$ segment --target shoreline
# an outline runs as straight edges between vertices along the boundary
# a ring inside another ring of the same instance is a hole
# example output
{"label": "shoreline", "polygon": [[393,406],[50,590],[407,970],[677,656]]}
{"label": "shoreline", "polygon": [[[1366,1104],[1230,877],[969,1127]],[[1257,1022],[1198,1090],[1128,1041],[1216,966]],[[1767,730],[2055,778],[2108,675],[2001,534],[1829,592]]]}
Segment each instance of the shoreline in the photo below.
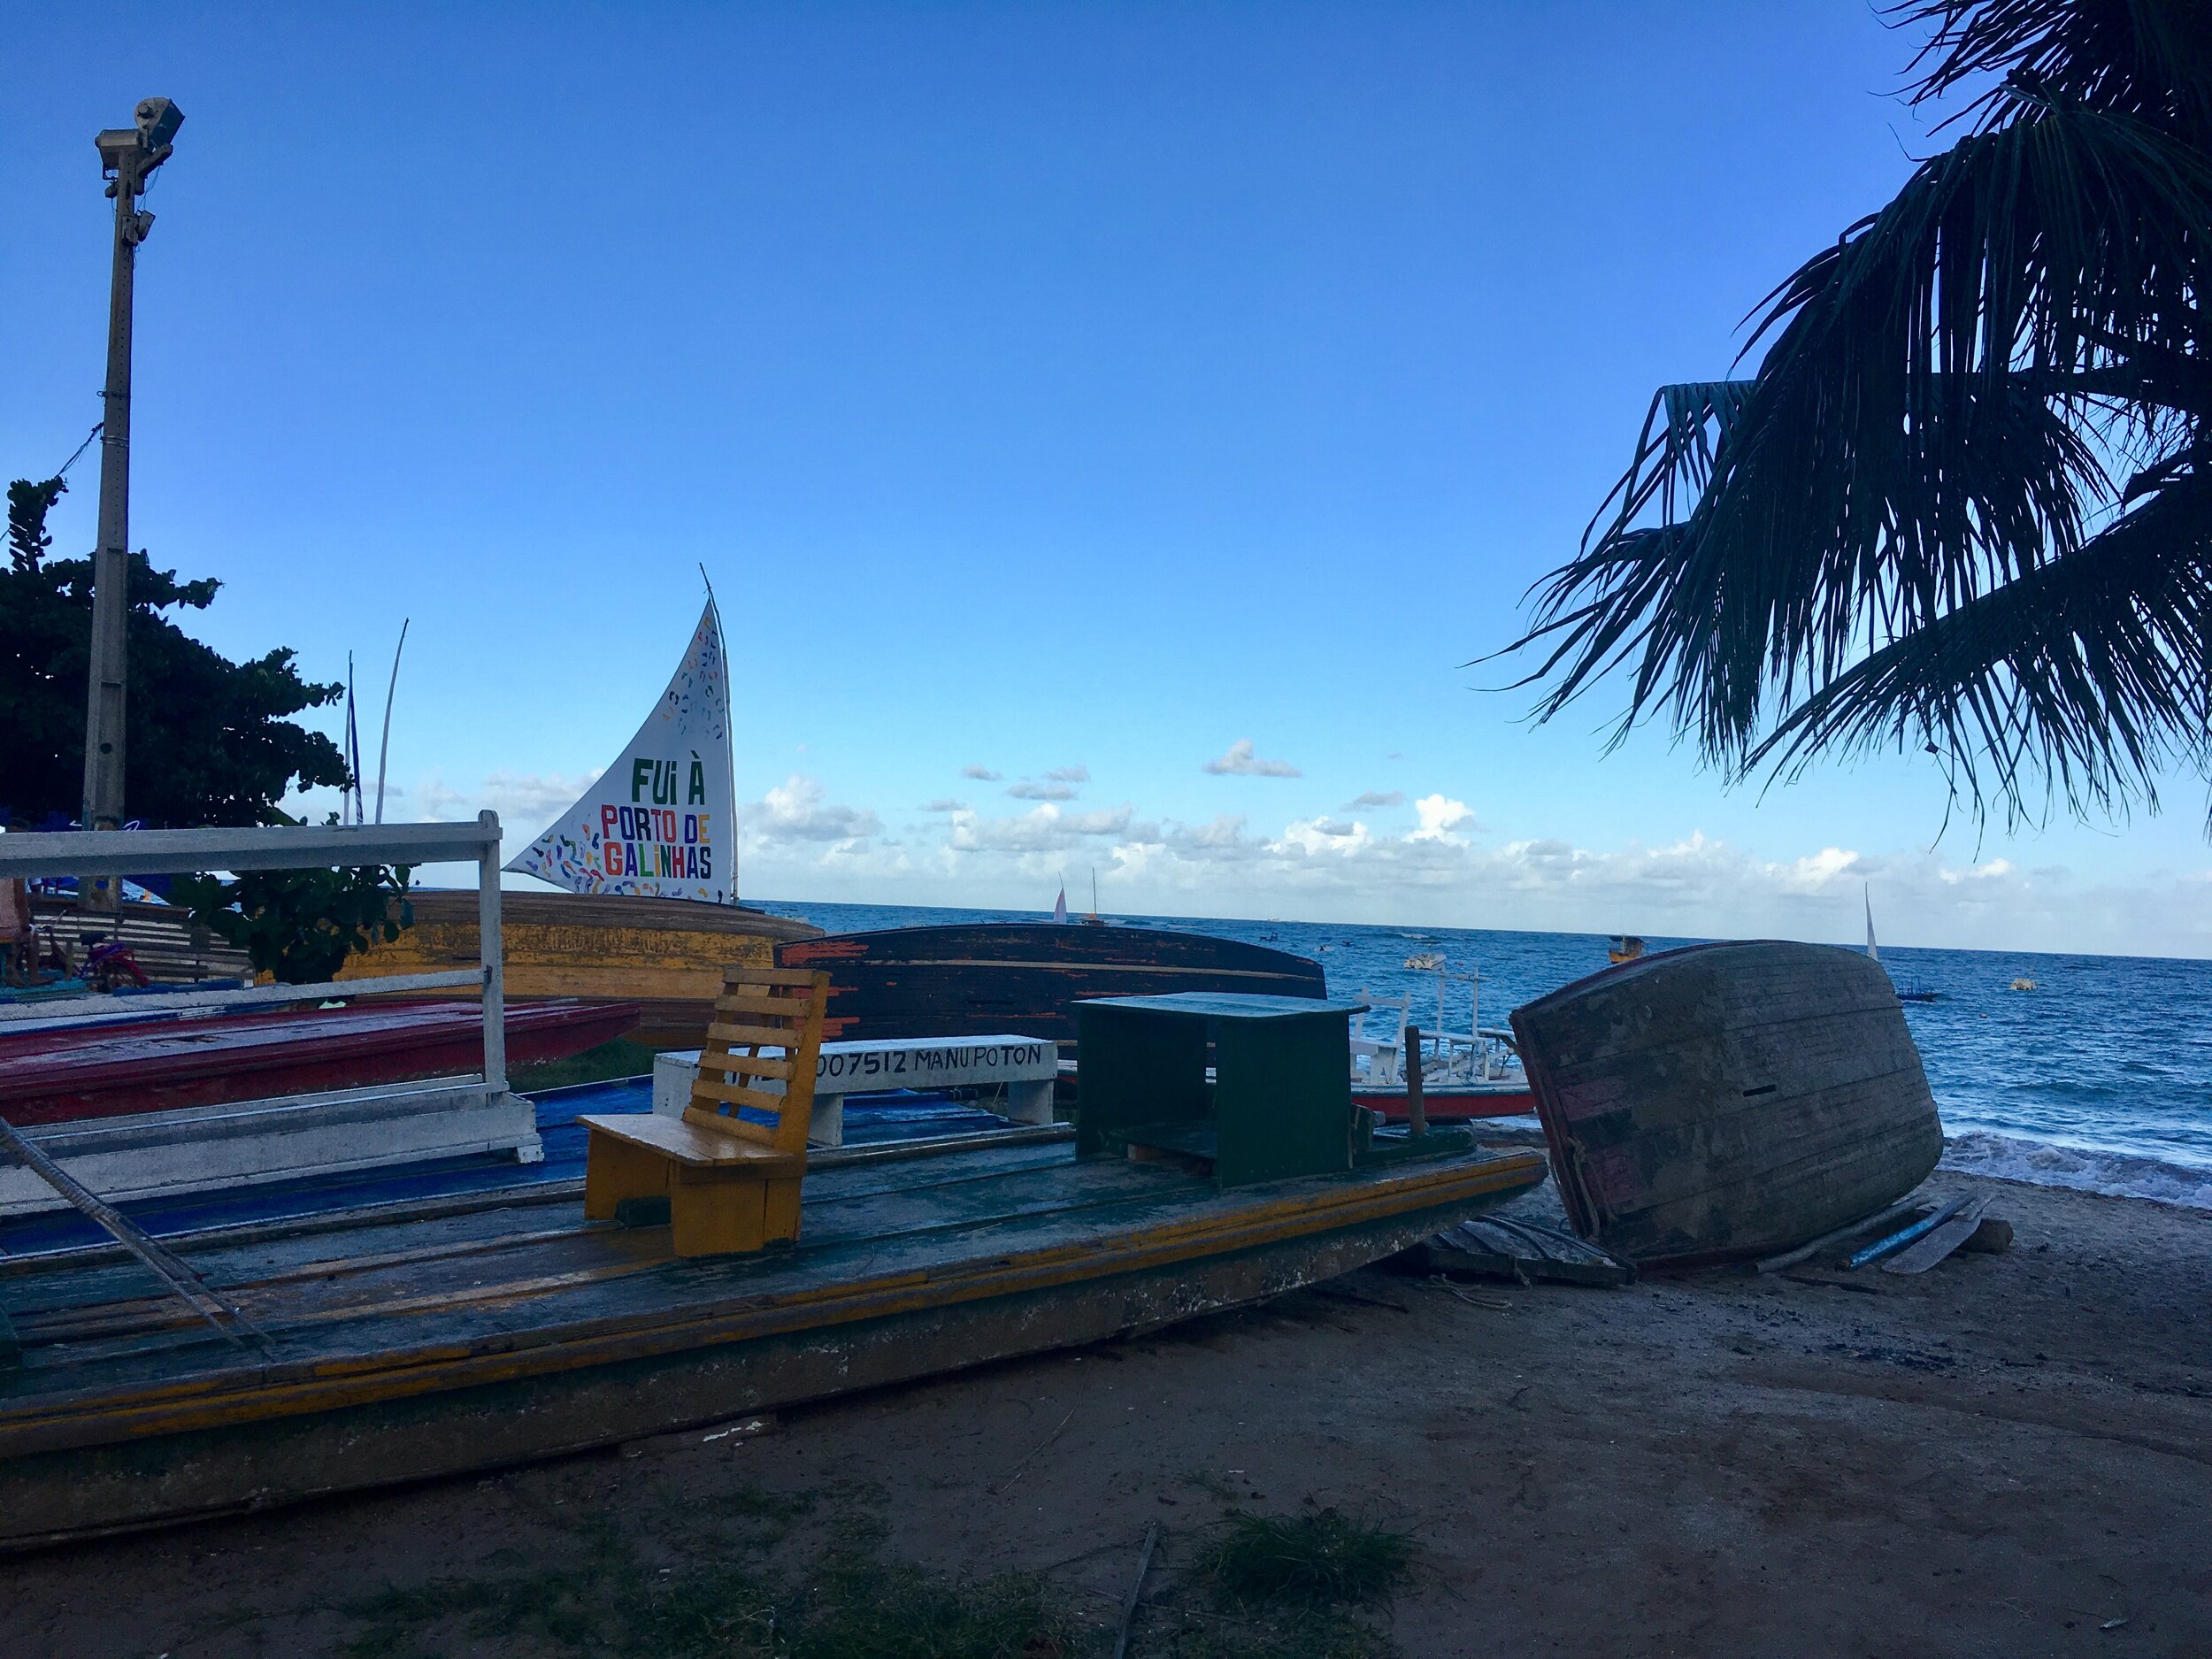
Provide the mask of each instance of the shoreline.
{"label": "shoreline", "polygon": [[[2160,1204],[2186,1211],[2212,1212],[2212,1171],[2138,1154],[1985,1130],[1970,1130],[1945,1136],[1945,1151],[1931,1180],[1954,1174],[2034,1189],[2051,1189]],[[1479,1139],[1502,1144],[1543,1145],[1543,1134],[1537,1118],[1474,1120]]]}
{"label": "shoreline", "polygon": [[1946,1137],[1946,1149],[1936,1173],[1968,1176],[2033,1188],[2070,1191],[2117,1199],[2156,1203],[2187,1211],[2212,1212],[2212,1171],[2144,1155],[1985,1130],[1970,1130]]}

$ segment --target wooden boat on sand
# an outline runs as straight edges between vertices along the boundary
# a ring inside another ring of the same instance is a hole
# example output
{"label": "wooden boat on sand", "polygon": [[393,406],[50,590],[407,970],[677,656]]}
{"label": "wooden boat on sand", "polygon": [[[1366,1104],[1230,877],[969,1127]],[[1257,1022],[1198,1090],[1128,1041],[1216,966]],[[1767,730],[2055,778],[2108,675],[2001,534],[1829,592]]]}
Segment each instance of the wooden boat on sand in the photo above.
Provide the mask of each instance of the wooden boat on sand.
{"label": "wooden boat on sand", "polygon": [[14,1548],[315,1495],[507,1464],[1071,1344],[1130,1333],[1285,1291],[1374,1260],[1541,1180],[1536,1156],[1461,1156],[1225,1191],[1174,1163],[1076,1158],[1063,1129],[1013,1130],[961,1145],[857,1148],[817,1155],[808,1172],[800,1240],[789,1250],[687,1262],[672,1255],[668,1227],[585,1224],[573,1208],[484,1207],[419,1220],[387,1214],[357,1225],[226,1248],[172,1243],[261,1333],[227,1340],[136,1266],[60,1259],[0,1261],[0,1297],[20,1353],[0,1395],[0,1548]]}
{"label": "wooden boat on sand", "polygon": [[[511,1004],[536,998],[635,1002],[642,1012],[634,1040],[652,1047],[695,1047],[703,1041],[726,967],[737,964],[767,966],[779,943],[818,938],[823,930],[806,923],[741,906],[627,895],[510,891],[502,896],[506,994]],[[416,924],[396,941],[349,958],[337,976],[339,981],[468,967],[478,961],[477,895],[472,891],[429,889],[411,895]]]}
{"label": "wooden boat on sand", "polygon": [[588,1145],[581,1204],[437,1203],[232,1240],[150,1240],[114,1215],[102,1224],[128,1249],[0,1259],[0,1334],[12,1367],[0,1393],[0,1548],[19,1548],[165,1521],[523,1461],[1139,1330],[1277,1294],[1390,1255],[1456,1218],[1528,1190],[1546,1171],[1534,1154],[1483,1155],[1456,1131],[1385,1141],[1350,1104],[1341,1056],[1354,1005],[1294,997],[1185,995],[1085,1002],[1079,1016],[1095,1074],[1079,1126],[1042,1125],[942,1141],[808,1151],[805,1141],[827,986],[811,971],[733,971],[685,1114],[584,1113]]}
{"label": "wooden boat on sand", "polygon": [[1706,944],[1649,956],[1600,972],[1514,1011],[1512,1018],[1569,1217],[1580,1235],[1645,1265],[1691,1266],[1779,1253],[1893,1202],[1929,1176],[1944,1148],[1935,1102],[1896,995],[1879,964],[1848,949],[1776,941]]}
{"label": "wooden boat on sand", "polygon": [[935,926],[808,937],[776,945],[776,966],[828,972],[831,988],[824,1037],[835,1041],[980,1035],[1008,1031],[1071,1042],[1076,1039],[1075,1005],[1086,998],[1211,992],[1320,998],[1325,995],[1325,976],[1318,964],[1287,952],[1195,932],[1108,926],[1007,922]]}

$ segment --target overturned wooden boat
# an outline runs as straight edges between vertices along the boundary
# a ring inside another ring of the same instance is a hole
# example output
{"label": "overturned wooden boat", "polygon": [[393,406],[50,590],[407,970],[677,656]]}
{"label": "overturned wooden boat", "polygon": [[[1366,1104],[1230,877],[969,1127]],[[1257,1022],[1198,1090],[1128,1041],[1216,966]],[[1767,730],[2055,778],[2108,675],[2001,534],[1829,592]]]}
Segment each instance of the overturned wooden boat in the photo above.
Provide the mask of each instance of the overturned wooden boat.
{"label": "overturned wooden boat", "polygon": [[825,1037],[835,1040],[975,1036],[1010,1030],[1068,1042],[1076,1040],[1075,1005],[1087,998],[1209,992],[1323,998],[1326,994],[1324,970],[1312,960],[1259,945],[1182,930],[1112,926],[1002,922],[933,926],[818,936],[778,944],[774,954],[780,968],[826,970],[831,977]]}
{"label": "overturned wooden boat", "polygon": [[497,1466],[1160,1325],[1283,1292],[1394,1253],[1455,1218],[1528,1189],[1544,1172],[1534,1155],[1467,1156],[1227,1190],[1174,1163],[1076,1157],[1064,1129],[1040,1128],[940,1144],[818,1153],[809,1170],[798,1244],[774,1253],[685,1261],[672,1254],[669,1228],[583,1223],[574,1202],[517,1208],[494,1197],[470,1213],[397,1214],[241,1245],[168,1240],[259,1333],[220,1334],[139,1269],[90,1252],[0,1263],[0,1294],[19,1359],[0,1379],[0,1548],[19,1548],[326,1494]]}
{"label": "overturned wooden boat", "polygon": [[1607,969],[1514,1011],[1511,1017],[1569,1217],[1578,1233],[1644,1265],[1692,1266],[1781,1252],[1893,1202],[1928,1177],[1944,1149],[1935,1102],[1897,998],[1879,964],[1847,949],[1777,941],[1707,944],[1648,956]]}
{"label": "overturned wooden boat", "polygon": [[[377,1002],[349,1006],[184,1017],[107,1015],[101,1023],[27,1031],[0,1027],[0,1119],[21,1126],[218,1105],[277,1095],[402,1082],[481,1070],[482,1029],[479,1010],[458,1002]],[[633,1004],[557,1002],[508,1007],[503,1021],[509,1064],[526,1064],[566,1057],[626,1034],[639,1022]]]}
{"label": "overturned wooden boat", "polygon": [[[742,906],[627,895],[511,891],[503,895],[502,927],[506,993],[511,1003],[540,998],[637,1003],[642,1012],[635,1040],[654,1047],[697,1046],[703,1039],[726,967],[739,964],[767,966],[779,943],[818,938],[823,930],[803,922]],[[341,981],[465,967],[479,960],[477,895],[472,891],[429,889],[411,895],[416,923],[397,940],[349,958],[336,978]]]}

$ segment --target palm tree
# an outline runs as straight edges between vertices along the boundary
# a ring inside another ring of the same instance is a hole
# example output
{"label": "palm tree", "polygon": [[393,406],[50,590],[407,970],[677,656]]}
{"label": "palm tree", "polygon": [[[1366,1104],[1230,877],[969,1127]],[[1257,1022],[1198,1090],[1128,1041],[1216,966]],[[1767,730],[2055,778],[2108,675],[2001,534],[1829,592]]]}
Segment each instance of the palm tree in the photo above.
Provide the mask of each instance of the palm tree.
{"label": "palm tree", "polygon": [[2212,364],[2206,354],[2212,241],[2212,0],[1906,0],[1889,17],[1932,30],[1910,67],[1909,100],[1963,99],[1954,146],[1918,165],[1895,199],[1806,263],[1762,303],[1746,352],[1769,342],[1753,379],[1666,387],[1655,397],[1632,462],[1586,530],[1578,556],[1540,582],[1532,627],[1510,649],[1544,654],[1523,684],[1545,686],[1536,716],[1548,720],[1614,669],[1625,673],[1630,700],[1612,738],[1659,714],[1729,776],[1794,776],[1815,757],[1918,747],[1939,757],[1957,803],[2036,819],[2056,800],[2079,816],[2156,805],[2155,776],[2178,760],[2212,768]]}

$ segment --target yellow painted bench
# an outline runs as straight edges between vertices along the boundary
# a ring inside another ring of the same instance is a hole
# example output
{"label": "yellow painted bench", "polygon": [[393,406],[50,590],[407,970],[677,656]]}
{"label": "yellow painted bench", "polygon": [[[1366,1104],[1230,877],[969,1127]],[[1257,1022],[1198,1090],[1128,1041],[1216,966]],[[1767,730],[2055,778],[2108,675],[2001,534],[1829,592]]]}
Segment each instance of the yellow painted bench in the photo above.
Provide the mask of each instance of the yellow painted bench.
{"label": "yellow painted bench", "polygon": [[584,1215],[590,1219],[613,1219],[624,1202],[666,1196],[676,1255],[694,1256],[759,1250],[771,1242],[796,1240],[800,1225],[800,1197],[829,977],[826,972],[741,966],[727,969],[687,1107],[680,1118],[649,1114],[593,1114],[578,1118],[588,1132]]}

